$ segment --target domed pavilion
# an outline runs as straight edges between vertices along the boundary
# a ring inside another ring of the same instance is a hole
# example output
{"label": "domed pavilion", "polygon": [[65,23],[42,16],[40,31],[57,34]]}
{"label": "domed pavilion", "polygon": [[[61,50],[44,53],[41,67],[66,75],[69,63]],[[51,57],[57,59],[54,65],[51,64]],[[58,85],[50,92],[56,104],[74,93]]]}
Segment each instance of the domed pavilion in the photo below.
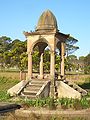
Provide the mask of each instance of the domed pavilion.
{"label": "domed pavilion", "polygon": [[[74,83],[71,82],[66,80],[64,76],[65,76],[64,70],[64,66],[65,48],[66,40],[71,38],[69,34],[64,34],[60,32],[59,32],[56,18],[55,17],[51,11],[47,10],[48,11],[43,12],[38,21],[38,23],[34,32],[24,32],[25,37],[26,35],[27,43],[28,62],[28,69],[27,80],[24,80],[7,91],[12,95],[20,95],[21,97],[33,99],[38,98],[44,98],[49,96],[59,98],[65,97],[70,98],[81,98],[81,96],[87,95],[87,91],[84,90]],[[35,75],[32,71],[33,65],[32,56],[34,52],[34,48],[37,46],[39,53],[39,73],[36,77]],[[50,73],[48,74],[45,73],[44,68],[44,51],[46,47],[49,47],[50,51]],[[60,75],[61,79],[56,78],[55,62],[55,58],[56,50],[58,49],[60,57]],[[74,39],[73,37],[72,39]]]}
{"label": "domed pavilion", "polygon": [[43,12],[38,21],[36,28],[34,32],[24,32],[25,37],[26,35],[27,41],[27,45],[28,61],[28,79],[32,79],[33,78],[32,67],[32,56],[34,47],[37,45],[39,49],[40,57],[40,65],[39,74],[39,78],[42,79],[44,78],[43,61],[43,57],[45,48],[48,46],[50,49],[50,78],[55,78],[55,52],[57,48],[59,49],[60,53],[60,59],[61,57],[60,66],[60,75],[63,76],[64,76],[64,63],[65,47],[65,42],[68,37],[69,39],[69,34],[64,34],[60,32],[59,32],[56,18],[50,10],[46,10],[48,11]]}

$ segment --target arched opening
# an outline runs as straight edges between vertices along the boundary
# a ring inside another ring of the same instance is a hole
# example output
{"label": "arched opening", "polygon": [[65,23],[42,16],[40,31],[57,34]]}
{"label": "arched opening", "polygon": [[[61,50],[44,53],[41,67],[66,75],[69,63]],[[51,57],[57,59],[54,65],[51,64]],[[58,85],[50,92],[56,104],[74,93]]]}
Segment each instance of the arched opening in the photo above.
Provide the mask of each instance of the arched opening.
{"label": "arched opening", "polygon": [[32,46],[31,50],[33,51],[32,54],[32,67],[33,77],[37,77],[41,79],[46,78],[49,76],[50,72],[50,54],[51,48],[47,41],[44,39],[39,39],[41,40],[37,40],[37,42],[35,42]]}
{"label": "arched opening", "polygon": [[61,77],[64,76],[65,73],[64,64],[65,50],[65,42],[63,41],[58,41],[56,46],[58,50],[58,53],[60,62],[59,63],[60,67],[59,72],[60,70],[60,75]]}

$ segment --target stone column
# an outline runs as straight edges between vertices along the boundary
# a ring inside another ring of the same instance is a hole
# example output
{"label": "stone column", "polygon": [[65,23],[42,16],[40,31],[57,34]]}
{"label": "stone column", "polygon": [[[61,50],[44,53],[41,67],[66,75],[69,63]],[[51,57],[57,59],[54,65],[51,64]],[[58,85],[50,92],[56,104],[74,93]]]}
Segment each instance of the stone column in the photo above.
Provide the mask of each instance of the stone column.
{"label": "stone column", "polygon": [[28,53],[28,79],[29,81],[32,77],[32,53],[30,53],[32,52]]}
{"label": "stone column", "polygon": [[60,73],[62,77],[63,77],[65,73],[64,72],[64,60],[65,48],[65,43],[63,42],[61,42],[61,64],[60,69],[61,67],[61,73]]}
{"label": "stone column", "polygon": [[51,51],[50,62],[50,73],[51,79],[50,77],[51,81],[50,92],[50,96],[53,97],[55,96],[55,52],[53,51]]}
{"label": "stone column", "polygon": [[53,51],[51,51],[50,62],[50,73],[51,77],[53,77],[54,79],[55,75],[55,52]]}
{"label": "stone column", "polygon": [[45,54],[41,53],[40,56],[40,79],[43,79],[44,75],[43,74],[43,55]]}

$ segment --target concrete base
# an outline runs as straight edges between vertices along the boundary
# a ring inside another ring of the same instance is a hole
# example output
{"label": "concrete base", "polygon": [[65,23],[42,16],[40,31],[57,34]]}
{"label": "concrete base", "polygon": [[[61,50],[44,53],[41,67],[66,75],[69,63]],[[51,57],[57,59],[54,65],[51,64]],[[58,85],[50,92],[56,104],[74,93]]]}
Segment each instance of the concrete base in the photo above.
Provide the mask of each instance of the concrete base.
{"label": "concrete base", "polygon": [[23,80],[8,90],[7,93],[11,95],[9,96],[15,96],[19,94],[22,90],[28,83],[30,81]]}
{"label": "concrete base", "polygon": [[57,82],[58,88],[57,86],[58,97],[61,98],[67,98],[65,97],[70,98],[74,98],[75,99],[76,98],[81,99],[81,93],[80,93],[77,91],[73,89],[73,88],[61,81],[59,81]]}

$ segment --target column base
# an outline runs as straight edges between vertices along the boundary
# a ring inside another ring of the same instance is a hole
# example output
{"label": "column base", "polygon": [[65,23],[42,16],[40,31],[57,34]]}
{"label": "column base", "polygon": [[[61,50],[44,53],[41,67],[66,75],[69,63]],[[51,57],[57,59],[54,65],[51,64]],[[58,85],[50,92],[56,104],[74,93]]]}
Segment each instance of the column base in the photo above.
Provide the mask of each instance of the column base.
{"label": "column base", "polygon": [[44,79],[44,76],[42,75],[38,75],[38,79]]}
{"label": "column base", "polygon": [[31,76],[26,76],[26,80],[30,80],[34,77]]}
{"label": "column base", "polygon": [[66,79],[65,75],[60,75],[61,80],[62,80]]}

